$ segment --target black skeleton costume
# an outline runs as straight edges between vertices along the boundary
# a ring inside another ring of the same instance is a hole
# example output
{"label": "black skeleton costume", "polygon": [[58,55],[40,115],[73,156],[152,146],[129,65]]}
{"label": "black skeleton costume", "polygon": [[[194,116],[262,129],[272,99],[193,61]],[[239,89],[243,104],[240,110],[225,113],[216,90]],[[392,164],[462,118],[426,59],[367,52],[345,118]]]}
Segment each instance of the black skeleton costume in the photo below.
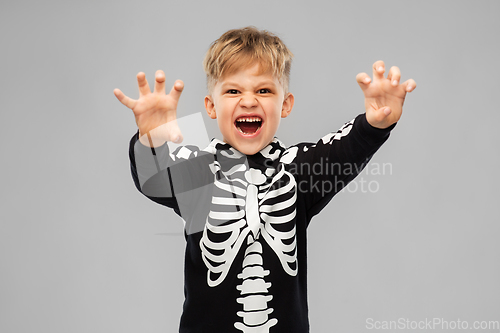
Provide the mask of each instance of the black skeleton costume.
{"label": "black skeleton costume", "polygon": [[287,148],[276,138],[257,154],[251,156],[243,155],[228,144],[215,139],[203,150],[190,146],[183,146],[171,152],[166,144],[154,149],[140,144],[137,133],[130,142],[130,155],[132,175],[137,188],[151,200],[174,209],[184,222],[186,243],[185,264],[185,299],[179,332],[214,332],[218,333],[237,332],[251,333],[262,332],[309,332],[307,296],[307,247],[306,230],[311,219],[344,187],[358,174],[388,137],[393,126],[384,130],[371,127],[363,113],[344,125],[339,131],[328,134],[316,143],[301,143]]}

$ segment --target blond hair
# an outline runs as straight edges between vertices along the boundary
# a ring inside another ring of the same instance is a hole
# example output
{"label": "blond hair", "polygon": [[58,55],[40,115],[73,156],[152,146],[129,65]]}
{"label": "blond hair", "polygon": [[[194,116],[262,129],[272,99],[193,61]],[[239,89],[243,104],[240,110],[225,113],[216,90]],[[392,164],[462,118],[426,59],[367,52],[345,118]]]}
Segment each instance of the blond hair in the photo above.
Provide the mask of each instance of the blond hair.
{"label": "blond hair", "polygon": [[204,70],[207,76],[207,86],[209,94],[212,95],[215,84],[221,79],[227,75],[233,74],[239,70],[247,68],[257,63],[261,66],[259,74],[270,73],[277,78],[283,87],[286,95],[288,88],[291,65],[293,54],[286,46],[279,37],[265,30],[259,30],[253,26],[249,26],[241,29],[233,29],[228,31],[210,45],[203,62]]}

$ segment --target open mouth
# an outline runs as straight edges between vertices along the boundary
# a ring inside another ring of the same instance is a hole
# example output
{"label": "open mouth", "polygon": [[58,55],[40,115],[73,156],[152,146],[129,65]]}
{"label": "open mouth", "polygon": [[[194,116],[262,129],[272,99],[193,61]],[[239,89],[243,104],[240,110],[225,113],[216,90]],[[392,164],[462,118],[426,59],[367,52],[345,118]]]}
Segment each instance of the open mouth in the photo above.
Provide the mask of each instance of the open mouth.
{"label": "open mouth", "polygon": [[236,128],[243,134],[246,135],[250,135],[255,133],[259,130],[262,125],[262,119],[259,117],[254,116],[250,117],[241,117],[237,119],[236,118],[235,124]]}

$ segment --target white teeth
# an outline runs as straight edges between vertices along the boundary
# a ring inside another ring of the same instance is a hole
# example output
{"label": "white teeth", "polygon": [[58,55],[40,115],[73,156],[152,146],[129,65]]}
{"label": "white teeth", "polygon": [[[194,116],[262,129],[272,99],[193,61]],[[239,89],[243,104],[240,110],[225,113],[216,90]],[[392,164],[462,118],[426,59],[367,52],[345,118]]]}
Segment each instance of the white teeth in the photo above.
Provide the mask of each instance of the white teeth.
{"label": "white teeth", "polygon": [[[262,124],[262,118],[258,117],[241,117],[237,119],[236,120],[237,123],[248,122],[261,122]],[[261,125],[259,125],[256,131],[252,133],[250,133],[244,132],[238,125],[236,126],[240,132],[241,133],[245,135],[249,135],[254,133],[258,131],[260,129]]]}
{"label": "white teeth", "polygon": [[263,120],[259,117],[242,117],[235,120],[238,122],[259,122]]}

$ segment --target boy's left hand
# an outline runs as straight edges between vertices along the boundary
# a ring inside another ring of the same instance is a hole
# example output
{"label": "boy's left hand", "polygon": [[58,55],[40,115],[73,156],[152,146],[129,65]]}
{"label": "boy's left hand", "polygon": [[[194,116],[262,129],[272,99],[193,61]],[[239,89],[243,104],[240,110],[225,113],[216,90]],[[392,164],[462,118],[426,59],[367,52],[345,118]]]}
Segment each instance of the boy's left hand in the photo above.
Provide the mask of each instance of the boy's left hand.
{"label": "boy's left hand", "polygon": [[373,83],[369,76],[365,73],[359,73],[355,78],[363,91],[365,98],[366,117],[368,122],[374,127],[383,129],[388,127],[397,122],[401,118],[403,104],[407,93],[412,91],[416,88],[416,84],[414,80],[410,79],[401,84],[399,83],[401,75],[399,68],[395,66],[391,67],[386,79],[384,78],[385,66],[384,62],[380,60],[373,63]]}

